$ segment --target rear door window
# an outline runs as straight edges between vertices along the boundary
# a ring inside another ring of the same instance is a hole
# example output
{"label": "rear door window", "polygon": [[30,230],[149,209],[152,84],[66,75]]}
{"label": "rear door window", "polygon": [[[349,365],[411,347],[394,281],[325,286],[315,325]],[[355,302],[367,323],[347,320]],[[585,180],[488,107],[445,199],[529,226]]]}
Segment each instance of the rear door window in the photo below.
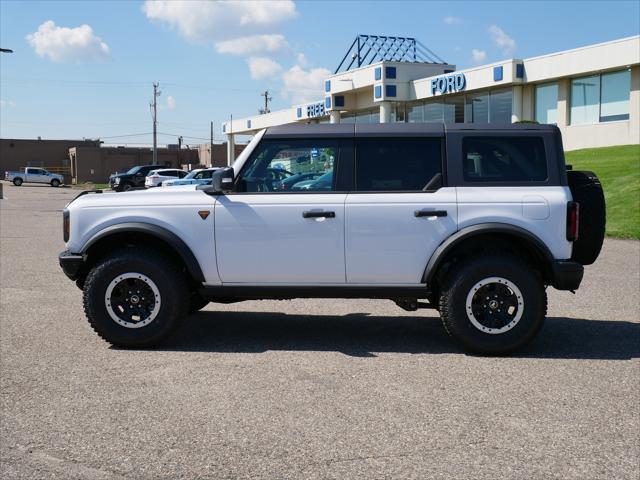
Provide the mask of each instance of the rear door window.
{"label": "rear door window", "polygon": [[543,138],[535,136],[508,137],[492,136],[470,136],[464,138],[462,143],[463,155],[463,177],[466,182],[490,183],[495,182],[521,182],[544,181],[548,179],[547,162]]}
{"label": "rear door window", "polygon": [[431,189],[432,180],[442,172],[442,161],[441,138],[361,138],[356,140],[356,191],[423,191]]}

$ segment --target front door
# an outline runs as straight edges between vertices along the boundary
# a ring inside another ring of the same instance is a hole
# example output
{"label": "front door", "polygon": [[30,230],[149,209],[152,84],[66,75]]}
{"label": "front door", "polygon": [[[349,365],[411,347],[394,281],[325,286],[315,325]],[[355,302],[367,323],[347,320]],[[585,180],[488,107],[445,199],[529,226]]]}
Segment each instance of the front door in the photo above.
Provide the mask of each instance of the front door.
{"label": "front door", "polygon": [[457,230],[456,192],[454,187],[447,188],[442,186],[442,168],[443,162],[441,137],[420,137],[416,138],[360,138],[356,140],[355,190],[347,196],[345,210],[346,232],[345,243],[347,280],[349,284],[367,284],[412,285],[419,284],[428,260],[441,242]]}
{"label": "front door", "polygon": [[236,177],[236,192],[219,196],[215,208],[215,233],[218,270],[222,283],[267,284],[345,284],[344,248],[344,207],[346,194],[336,192],[338,160],[340,153],[340,141],[328,139],[263,139]]}

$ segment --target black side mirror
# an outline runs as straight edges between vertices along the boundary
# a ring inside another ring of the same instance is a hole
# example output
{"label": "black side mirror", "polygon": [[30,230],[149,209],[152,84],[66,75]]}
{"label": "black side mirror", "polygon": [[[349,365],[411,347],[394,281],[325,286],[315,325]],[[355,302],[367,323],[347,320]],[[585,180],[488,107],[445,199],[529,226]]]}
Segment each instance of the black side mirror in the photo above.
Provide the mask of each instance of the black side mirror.
{"label": "black side mirror", "polygon": [[211,189],[213,193],[225,193],[229,192],[233,190],[234,172],[233,167],[226,167],[213,173],[212,178]]}

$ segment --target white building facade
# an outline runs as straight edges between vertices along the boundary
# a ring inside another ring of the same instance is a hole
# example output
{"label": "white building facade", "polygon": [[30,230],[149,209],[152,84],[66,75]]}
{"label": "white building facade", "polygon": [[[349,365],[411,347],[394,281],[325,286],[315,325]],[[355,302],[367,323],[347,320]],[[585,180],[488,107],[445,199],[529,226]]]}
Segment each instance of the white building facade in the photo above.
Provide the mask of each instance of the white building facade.
{"label": "white building facade", "polygon": [[271,113],[238,119],[223,123],[223,131],[228,137],[228,146],[232,151],[235,135],[251,135],[266,127],[297,122],[342,123],[428,122],[505,124],[522,121],[556,124],[562,131],[565,150],[640,143],[640,35],[608,42],[526,59],[512,59],[457,71],[454,64],[398,61],[380,61],[335,74],[327,79],[317,102],[297,105]]}

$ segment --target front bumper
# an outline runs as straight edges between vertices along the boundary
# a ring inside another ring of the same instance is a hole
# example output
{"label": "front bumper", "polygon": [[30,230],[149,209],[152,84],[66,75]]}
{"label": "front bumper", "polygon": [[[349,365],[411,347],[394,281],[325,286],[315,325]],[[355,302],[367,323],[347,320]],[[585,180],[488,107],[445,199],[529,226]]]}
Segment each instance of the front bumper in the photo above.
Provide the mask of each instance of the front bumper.
{"label": "front bumper", "polygon": [[578,289],[582,280],[584,272],[584,267],[579,263],[568,260],[554,260],[551,265],[552,282],[551,285],[558,290],[568,290],[572,291]]}
{"label": "front bumper", "polygon": [[59,262],[62,269],[66,276],[72,280],[77,280],[80,276],[81,271],[84,264],[84,258],[82,255],[73,253],[68,251],[64,251],[59,254]]}

